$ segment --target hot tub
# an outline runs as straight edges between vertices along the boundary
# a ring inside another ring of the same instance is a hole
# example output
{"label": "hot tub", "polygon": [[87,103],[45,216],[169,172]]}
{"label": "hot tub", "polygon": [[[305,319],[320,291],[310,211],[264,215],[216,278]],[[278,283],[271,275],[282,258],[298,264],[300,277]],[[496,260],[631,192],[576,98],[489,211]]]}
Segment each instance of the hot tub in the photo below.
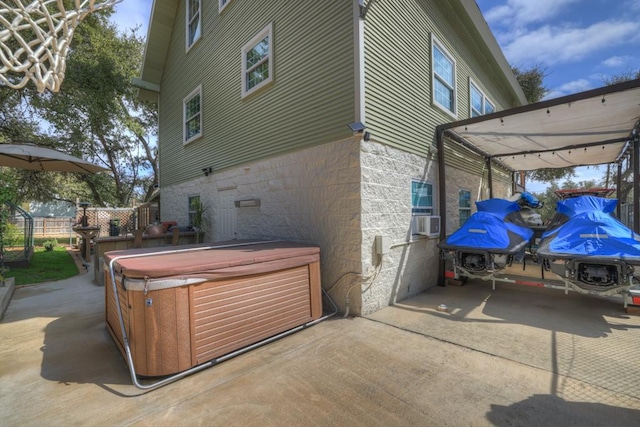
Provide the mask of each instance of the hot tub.
{"label": "hot tub", "polygon": [[[181,247],[144,249],[108,252],[104,254],[105,266],[106,322],[110,333],[130,366],[132,376],[164,376],[179,373],[320,318],[322,314],[322,307],[319,260],[319,247],[288,242],[241,242],[211,246],[191,245]],[[115,302],[119,299],[120,313]],[[114,290],[112,275],[116,283]]]}

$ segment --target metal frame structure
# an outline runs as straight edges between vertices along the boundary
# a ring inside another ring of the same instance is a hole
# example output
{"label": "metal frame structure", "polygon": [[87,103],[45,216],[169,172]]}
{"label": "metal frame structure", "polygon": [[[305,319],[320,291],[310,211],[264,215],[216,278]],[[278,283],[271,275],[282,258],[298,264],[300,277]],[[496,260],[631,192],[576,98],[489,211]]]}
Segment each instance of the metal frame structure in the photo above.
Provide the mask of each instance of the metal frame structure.
{"label": "metal frame structure", "polygon": [[[517,136],[512,134],[501,134],[499,126],[504,123],[505,119],[526,120],[528,114],[539,114],[546,110],[547,115],[553,107],[566,106],[570,108],[574,103],[601,98],[601,103],[605,104],[607,95],[624,93],[631,90],[634,95],[640,86],[640,79],[634,80],[559,98],[514,108],[479,117],[441,125],[436,128],[436,136],[438,163],[439,211],[441,218],[446,218],[447,212],[446,198],[442,195],[447,194],[445,156],[444,152],[445,140],[449,140],[464,146],[485,159],[488,172],[487,177],[490,198],[493,197],[492,166],[496,162],[514,174],[519,170],[531,170],[525,159],[526,155],[535,155],[582,149],[586,152],[591,147],[605,147],[613,143],[622,147],[613,163],[617,164],[616,193],[618,200],[617,214],[620,215],[620,196],[622,161],[631,150],[634,176],[633,187],[633,231],[640,233],[640,157],[640,109],[636,112],[630,112],[635,119],[634,123],[629,123],[628,134],[624,137],[608,138],[606,132],[602,132],[602,137],[587,143],[575,143],[547,148],[533,149],[529,146],[520,151],[502,152],[498,154],[488,152],[480,148],[454,130],[477,124],[487,125],[490,121],[495,121],[495,132],[485,132],[500,142],[504,139]],[[495,290],[495,281],[522,284],[532,286],[568,290],[573,287],[566,280],[558,281],[551,281],[544,279],[544,274],[542,281],[510,277],[502,273],[492,273],[478,278],[492,281]],[[626,293],[624,300],[625,309],[632,296],[635,302],[640,296],[640,289],[631,289],[633,283],[629,283],[622,292],[618,287],[615,293]],[[590,159],[572,166],[596,165],[602,164],[600,153],[594,150]],[[445,262],[443,258],[439,265],[438,286],[444,286],[446,277]],[[514,165],[512,159],[517,162],[516,156],[522,156],[522,169],[516,169],[505,164],[502,160],[509,158],[510,163]],[[440,242],[447,238],[446,221],[442,221],[440,232]],[[637,99],[632,99],[630,104],[636,108],[639,104]],[[583,293],[587,293],[603,295],[603,293],[579,290]],[[454,278],[458,278],[458,272],[454,269]],[[588,133],[591,138],[598,132]],[[580,129],[576,129],[575,135],[579,134]],[[542,133],[535,137],[545,137]],[[513,146],[517,146],[517,141],[514,141]],[[560,133],[551,135],[557,137]]]}

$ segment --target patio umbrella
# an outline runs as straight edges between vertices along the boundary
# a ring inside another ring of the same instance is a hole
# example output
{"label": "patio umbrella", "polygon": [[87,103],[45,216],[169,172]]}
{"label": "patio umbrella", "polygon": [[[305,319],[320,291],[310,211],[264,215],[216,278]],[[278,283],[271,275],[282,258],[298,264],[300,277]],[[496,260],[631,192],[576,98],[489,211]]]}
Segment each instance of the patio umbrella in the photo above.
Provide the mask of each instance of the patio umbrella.
{"label": "patio umbrella", "polygon": [[88,162],[82,159],[51,149],[29,144],[0,144],[0,166],[32,170],[49,171],[74,172],[85,173],[94,173],[108,170],[108,169]]}

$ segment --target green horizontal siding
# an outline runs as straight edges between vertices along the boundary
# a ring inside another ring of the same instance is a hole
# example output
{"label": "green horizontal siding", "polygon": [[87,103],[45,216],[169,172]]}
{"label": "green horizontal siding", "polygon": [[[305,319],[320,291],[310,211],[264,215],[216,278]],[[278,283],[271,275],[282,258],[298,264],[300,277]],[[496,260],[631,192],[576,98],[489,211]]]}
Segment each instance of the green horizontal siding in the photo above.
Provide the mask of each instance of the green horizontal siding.
{"label": "green horizontal siding", "polygon": [[[185,54],[185,1],[179,2],[161,86],[160,107],[160,156],[161,186],[188,180],[200,176],[202,167],[209,166],[219,170],[308,146],[345,138],[351,135],[346,125],[354,120],[355,108],[353,6],[351,2],[337,0],[317,2],[274,2],[243,0],[233,0],[220,16],[216,2],[203,1],[203,34],[189,52]],[[241,48],[271,22],[273,27],[274,79],[272,84],[245,98],[241,98]],[[182,142],[182,105],[184,97],[202,83],[203,111],[203,137],[185,146]]]}
{"label": "green horizontal siding", "polygon": [[[430,144],[435,144],[435,129],[436,125],[469,118],[469,76],[482,89],[498,110],[509,108],[515,104],[516,97],[507,87],[497,65],[487,58],[487,49],[477,43],[479,36],[468,31],[468,19],[444,0],[387,0],[374,3],[367,16],[365,27],[366,122],[371,133],[379,141],[413,153],[426,154]],[[453,117],[432,104],[431,81],[431,33],[435,36],[456,61],[457,117]]]}

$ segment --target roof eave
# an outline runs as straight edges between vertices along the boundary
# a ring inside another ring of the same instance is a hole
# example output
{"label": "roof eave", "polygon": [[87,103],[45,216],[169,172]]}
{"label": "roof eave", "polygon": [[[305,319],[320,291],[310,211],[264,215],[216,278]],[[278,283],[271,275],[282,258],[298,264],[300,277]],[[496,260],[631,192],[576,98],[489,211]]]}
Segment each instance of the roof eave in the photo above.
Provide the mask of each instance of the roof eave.
{"label": "roof eave", "polygon": [[525,95],[513,72],[511,67],[480,10],[475,0],[459,0],[461,4],[476,28],[482,38],[482,40],[489,50],[516,96],[521,105],[527,104],[527,100]]}

